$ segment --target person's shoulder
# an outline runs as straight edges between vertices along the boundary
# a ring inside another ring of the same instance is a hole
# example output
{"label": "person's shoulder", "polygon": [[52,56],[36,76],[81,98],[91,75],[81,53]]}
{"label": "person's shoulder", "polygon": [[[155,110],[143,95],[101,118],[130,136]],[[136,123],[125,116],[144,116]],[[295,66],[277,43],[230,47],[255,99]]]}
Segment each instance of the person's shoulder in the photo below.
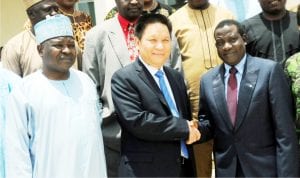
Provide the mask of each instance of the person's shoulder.
{"label": "person's shoulder", "polygon": [[70,71],[70,75],[76,76],[78,78],[82,81],[90,83],[93,83],[92,79],[85,73],[81,71],[76,69],[70,68],[69,71]]}
{"label": "person's shoulder", "polygon": [[40,88],[42,84],[41,85],[41,81],[45,78],[44,75],[43,75],[41,70],[38,70],[34,72],[24,77],[23,77],[18,86],[22,89],[22,92],[30,91],[31,90]]}
{"label": "person's shoulder", "polygon": [[114,17],[115,17],[118,12],[118,11],[117,7],[113,7],[107,14],[105,18],[103,19],[106,20],[110,19]]}
{"label": "person's shoulder", "polygon": [[223,68],[223,64],[219,64],[221,65],[218,65],[210,69],[205,73],[201,76],[201,80],[205,80],[212,81],[212,78],[220,74],[220,70],[222,66]]}
{"label": "person's shoulder", "polygon": [[252,56],[248,54],[247,60],[253,64],[257,67],[264,70],[272,69],[276,66],[278,65],[279,66],[280,64],[271,59],[264,58]]}
{"label": "person's shoulder", "polygon": [[295,26],[299,25],[298,26],[300,25],[300,20],[298,23],[298,17],[299,19],[297,12],[289,11],[287,9],[288,17],[285,19],[283,20],[289,22],[290,25],[297,25]]}
{"label": "person's shoulder", "polygon": [[34,81],[40,78],[44,76],[43,75],[41,69],[38,70],[28,75],[23,78],[23,83],[32,82],[36,82]]}
{"label": "person's shoulder", "polygon": [[20,79],[22,78],[13,72],[4,68],[0,68],[0,76],[2,77],[9,78],[7,77],[16,79]]}
{"label": "person's shoulder", "polygon": [[[170,6],[167,5],[163,3],[158,2],[158,3],[160,7],[161,8],[160,13],[164,15],[169,16],[176,11],[175,9]],[[162,9],[164,11],[166,11],[166,13],[161,13]]]}
{"label": "person's shoulder", "polygon": [[97,44],[107,42],[104,39],[108,34],[116,25],[117,24],[116,21],[118,19],[113,18],[108,20],[107,20],[100,24],[93,27],[88,31],[86,33],[86,43],[90,43]]}
{"label": "person's shoulder", "polygon": [[136,61],[134,62],[129,64],[119,69],[113,74],[112,78],[122,78],[126,79],[129,78],[127,79],[133,78],[130,76],[134,76],[138,73],[136,73],[137,70],[141,70],[143,69],[142,65],[140,61]]}
{"label": "person's shoulder", "polygon": [[19,46],[22,45],[22,41],[26,41],[25,42],[29,40],[30,39],[34,39],[34,37],[31,31],[29,30],[24,30],[20,32],[8,40],[7,42],[4,46],[4,49],[6,44],[7,45],[15,45]]}
{"label": "person's shoulder", "polygon": [[230,19],[234,18],[234,14],[229,10],[228,9],[221,6],[220,6],[210,3],[208,9],[209,10],[210,10],[215,13],[218,13],[223,14],[224,18],[232,18]]}
{"label": "person's shoulder", "polygon": [[182,73],[181,73],[173,68],[169,66],[164,65],[164,67],[163,67],[165,71],[167,71],[173,74],[178,76],[182,76]]}
{"label": "person's shoulder", "polygon": [[0,78],[2,83],[4,81],[10,84],[14,84],[12,85],[19,84],[21,81],[21,77],[11,71],[10,71],[6,69],[0,68]]}
{"label": "person's shoulder", "polygon": [[136,61],[134,62],[129,64],[117,70],[116,73],[123,74],[130,74],[136,70],[133,69],[136,69],[138,64],[137,65],[138,61]]}
{"label": "person's shoulder", "polygon": [[288,73],[290,73],[296,71],[300,71],[300,52],[296,53],[290,57],[286,60],[285,69]]}
{"label": "person's shoulder", "polygon": [[294,18],[295,17],[297,17],[297,12],[287,10],[287,12],[289,15],[290,16]]}
{"label": "person's shoulder", "polygon": [[180,16],[181,18],[187,15],[188,14],[187,7],[188,5],[187,4],[178,9],[173,13],[169,16],[169,18],[173,23],[173,21],[180,20]]}
{"label": "person's shoulder", "polygon": [[87,33],[88,34],[92,34],[104,32],[110,31],[113,27],[114,26],[118,23],[116,23],[117,21],[117,17],[112,18],[104,21],[102,21],[104,22],[91,28]]}
{"label": "person's shoulder", "polygon": [[218,72],[219,74],[220,68],[224,66],[223,64],[220,64],[208,70],[204,75],[206,74],[208,76],[216,75]]}
{"label": "person's shoulder", "polygon": [[243,25],[248,26],[256,26],[257,24],[261,24],[262,22],[261,13],[257,14],[249,18],[245,19],[242,23]]}

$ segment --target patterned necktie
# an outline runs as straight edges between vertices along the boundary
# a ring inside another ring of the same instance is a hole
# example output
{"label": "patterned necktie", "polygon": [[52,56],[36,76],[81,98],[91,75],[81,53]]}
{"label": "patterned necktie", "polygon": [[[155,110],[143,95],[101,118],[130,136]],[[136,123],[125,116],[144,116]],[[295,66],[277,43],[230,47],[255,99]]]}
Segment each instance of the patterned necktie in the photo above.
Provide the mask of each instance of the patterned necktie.
{"label": "patterned necktie", "polygon": [[[179,114],[174,102],[173,101],[167,88],[167,86],[164,79],[164,73],[160,70],[159,69],[155,75],[159,80],[159,84],[161,92],[162,92],[165,99],[166,100],[169,107],[173,116],[178,117],[179,117]],[[185,158],[188,158],[188,151],[185,143],[184,140],[181,140],[181,156]]]}
{"label": "patterned necktie", "polygon": [[237,71],[235,67],[232,67],[229,71],[230,74],[227,87],[227,105],[230,116],[231,121],[233,125],[234,127],[235,125],[236,120],[237,106],[237,82],[236,75]]}
{"label": "patterned necktie", "polygon": [[134,24],[132,23],[131,22],[128,26],[128,31],[127,42],[126,40],[127,44],[128,50],[129,51],[130,61],[134,61],[136,59],[138,55],[138,51],[135,45],[134,36]]}

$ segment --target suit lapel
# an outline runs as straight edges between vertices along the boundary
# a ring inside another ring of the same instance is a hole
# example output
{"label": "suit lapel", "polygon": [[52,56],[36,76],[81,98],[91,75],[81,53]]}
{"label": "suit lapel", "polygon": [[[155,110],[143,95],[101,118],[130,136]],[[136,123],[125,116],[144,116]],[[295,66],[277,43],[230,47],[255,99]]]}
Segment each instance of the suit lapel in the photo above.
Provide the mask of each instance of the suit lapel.
{"label": "suit lapel", "polygon": [[147,84],[158,97],[161,102],[168,108],[168,105],[162,93],[157,85],[155,81],[150,73],[142,63],[140,60],[137,60],[135,63],[138,73],[138,75],[142,80],[143,81]]}
{"label": "suit lapel", "polygon": [[109,30],[109,32],[108,36],[110,40],[111,45],[120,62],[123,67],[131,63],[130,59],[126,42],[123,31],[117,17],[115,17],[112,22],[112,26]]}
{"label": "suit lapel", "polygon": [[253,92],[255,88],[258,76],[259,71],[258,68],[256,68],[250,56],[248,56],[247,59],[245,66],[244,71],[239,90],[238,104],[237,109],[237,118],[235,130],[237,130],[241,125],[244,119],[249,107]]}
{"label": "suit lapel", "polygon": [[225,73],[224,69],[224,65],[220,65],[219,70],[213,80],[213,91],[215,102],[219,111],[219,112],[224,120],[224,121],[226,124],[230,129],[231,130],[233,129],[233,125],[231,123],[230,117],[228,112],[227,105],[225,97],[225,92],[224,77],[224,73]]}

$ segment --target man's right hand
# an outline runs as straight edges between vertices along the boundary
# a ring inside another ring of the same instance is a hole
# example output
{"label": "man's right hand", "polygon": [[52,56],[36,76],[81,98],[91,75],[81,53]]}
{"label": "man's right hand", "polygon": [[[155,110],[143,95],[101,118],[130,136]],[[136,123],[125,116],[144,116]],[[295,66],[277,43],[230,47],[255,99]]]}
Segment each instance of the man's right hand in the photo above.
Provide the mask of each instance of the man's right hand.
{"label": "man's right hand", "polygon": [[189,132],[189,136],[187,141],[186,139],[186,144],[191,144],[199,140],[200,140],[201,136],[201,134],[198,129],[198,125],[194,123],[196,122],[193,121],[186,121],[188,122]]}

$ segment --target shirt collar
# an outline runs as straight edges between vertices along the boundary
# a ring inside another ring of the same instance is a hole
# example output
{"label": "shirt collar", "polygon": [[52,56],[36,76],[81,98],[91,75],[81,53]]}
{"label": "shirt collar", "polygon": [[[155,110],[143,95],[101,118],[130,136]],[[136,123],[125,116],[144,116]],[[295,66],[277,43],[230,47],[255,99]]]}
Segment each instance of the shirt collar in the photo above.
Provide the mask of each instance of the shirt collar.
{"label": "shirt collar", "polygon": [[118,19],[123,30],[126,31],[127,31],[128,27],[130,23],[136,24],[137,20],[136,20],[132,22],[129,21],[122,16],[118,13]]}
{"label": "shirt collar", "polygon": [[164,74],[164,71],[162,66],[160,69],[155,68],[148,64],[143,60],[141,56],[139,56],[140,61],[142,62],[147,69],[151,74],[153,76],[155,76],[156,72],[159,70],[163,71]]}
{"label": "shirt collar", "polygon": [[[238,73],[242,75],[244,70],[244,66],[246,61],[246,57],[247,55],[245,54],[240,62],[234,66],[236,68],[237,72]],[[224,62],[225,71],[225,75],[226,77],[229,73],[229,71],[232,66],[225,63]]]}

